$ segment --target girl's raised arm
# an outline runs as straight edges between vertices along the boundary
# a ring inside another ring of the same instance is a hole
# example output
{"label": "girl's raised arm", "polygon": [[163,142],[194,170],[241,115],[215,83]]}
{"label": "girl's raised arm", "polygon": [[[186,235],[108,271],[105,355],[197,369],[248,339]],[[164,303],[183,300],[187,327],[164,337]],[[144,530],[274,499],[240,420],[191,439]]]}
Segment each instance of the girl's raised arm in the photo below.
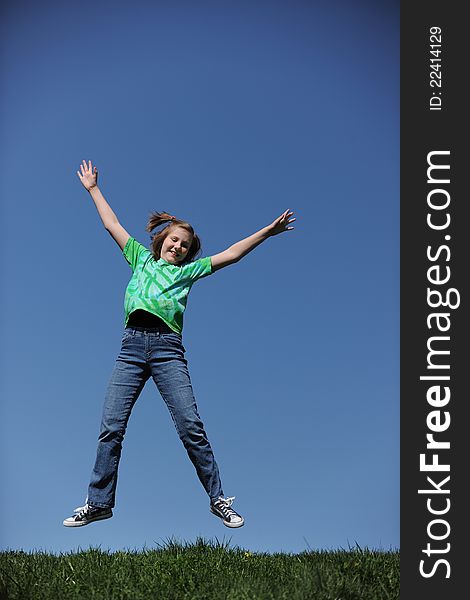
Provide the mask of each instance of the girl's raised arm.
{"label": "girl's raised arm", "polygon": [[244,256],[269,237],[273,236],[286,231],[295,229],[289,224],[296,220],[295,218],[290,218],[294,213],[288,209],[269,225],[250,236],[238,242],[222,252],[212,256],[211,257],[212,270],[215,271],[238,261]]}
{"label": "girl's raised arm", "polygon": [[97,185],[98,173],[97,166],[94,167],[89,159],[88,165],[84,159],[80,165],[80,171],[76,172],[86,190],[90,193],[105,228],[110,234],[123,251],[130,235],[122,226],[119,222],[115,214],[105,199]]}

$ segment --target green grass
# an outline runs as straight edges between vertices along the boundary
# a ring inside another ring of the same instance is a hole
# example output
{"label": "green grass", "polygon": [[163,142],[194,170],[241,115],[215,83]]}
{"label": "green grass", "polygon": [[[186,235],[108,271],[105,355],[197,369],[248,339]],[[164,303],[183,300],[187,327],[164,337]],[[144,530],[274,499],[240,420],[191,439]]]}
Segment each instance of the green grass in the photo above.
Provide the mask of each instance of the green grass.
{"label": "green grass", "polygon": [[96,548],[58,555],[41,552],[5,551],[0,553],[0,598],[12,600],[151,600],[268,600],[273,599],[300,600],[386,600],[399,598],[399,551],[378,551],[358,548],[334,551],[306,551],[298,554],[282,553],[271,554],[251,552],[240,547],[230,548],[228,543],[198,538],[195,543],[182,543],[171,540],[153,550],[109,552]]}

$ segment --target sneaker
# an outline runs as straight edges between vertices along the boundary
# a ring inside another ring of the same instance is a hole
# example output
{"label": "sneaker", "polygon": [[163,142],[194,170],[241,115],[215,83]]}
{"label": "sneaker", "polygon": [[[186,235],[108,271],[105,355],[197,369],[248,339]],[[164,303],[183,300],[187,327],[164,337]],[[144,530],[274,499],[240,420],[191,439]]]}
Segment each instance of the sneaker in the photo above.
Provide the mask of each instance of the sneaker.
{"label": "sneaker", "polygon": [[224,525],[231,528],[237,528],[243,526],[244,522],[243,517],[233,510],[231,506],[235,497],[223,498],[221,495],[218,499],[212,502],[210,508],[211,512],[222,519]]}
{"label": "sneaker", "polygon": [[75,515],[68,518],[63,521],[63,525],[69,527],[77,527],[86,525],[94,521],[107,519],[113,516],[112,508],[102,508],[89,506],[86,502],[84,506],[74,509]]}

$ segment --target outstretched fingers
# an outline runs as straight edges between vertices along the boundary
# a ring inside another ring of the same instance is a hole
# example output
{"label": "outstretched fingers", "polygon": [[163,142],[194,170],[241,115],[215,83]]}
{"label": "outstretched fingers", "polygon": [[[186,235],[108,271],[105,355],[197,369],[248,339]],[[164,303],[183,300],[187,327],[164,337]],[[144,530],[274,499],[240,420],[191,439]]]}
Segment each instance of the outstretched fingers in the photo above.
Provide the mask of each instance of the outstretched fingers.
{"label": "outstretched fingers", "polygon": [[281,220],[286,229],[287,230],[291,230],[295,228],[291,226],[289,228],[288,224],[289,225],[297,219],[295,218],[290,218],[295,213],[289,209],[287,209],[283,214],[281,217]]}
{"label": "outstretched fingers", "polygon": [[294,213],[290,209],[286,209],[279,217],[277,217],[269,227],[270,235],[276,235],[286,231],[295,229],[291,225],[296,219],[291,217]]}
{"label": "outstretched fingers", "polygon": [[76,171],[78,177],[79,177],[81,182],[88,191],[93,187],[97,185],[97,181],[98,173],[97,167],[93,165],[91,160],[86,161],[84,158],[79,165],[79,170]]}
{"label": "outstretched fingers", "polygon": [[97,167],[93,165],[91,160],[88,161],[88,163],[84,160],[83,159],[80,165],[80,168],[82,176],[88,175],[92,175],[97,172]]}

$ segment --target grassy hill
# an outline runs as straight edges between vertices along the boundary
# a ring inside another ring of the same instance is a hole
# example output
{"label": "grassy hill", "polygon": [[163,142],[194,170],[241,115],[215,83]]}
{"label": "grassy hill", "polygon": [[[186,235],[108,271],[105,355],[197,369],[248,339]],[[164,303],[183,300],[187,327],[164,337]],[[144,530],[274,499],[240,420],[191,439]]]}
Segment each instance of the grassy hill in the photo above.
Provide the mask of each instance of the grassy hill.
{"label": "grassy hill", "polygon": [[169,541],[163,546],[150,550],[108,552],[97,548],[56,555],[43,552],[3,551],[0,555],[0,599],[5,600],[152,600],[274,600],[386,600],[399,598],[399,551],[378,551],[358,548],[334,551],[310,551],[297,554],[277,553],[272,554],[251,552],[239,547],[231,548],[225,543],[197,539],[195,543],[184,543]]}

